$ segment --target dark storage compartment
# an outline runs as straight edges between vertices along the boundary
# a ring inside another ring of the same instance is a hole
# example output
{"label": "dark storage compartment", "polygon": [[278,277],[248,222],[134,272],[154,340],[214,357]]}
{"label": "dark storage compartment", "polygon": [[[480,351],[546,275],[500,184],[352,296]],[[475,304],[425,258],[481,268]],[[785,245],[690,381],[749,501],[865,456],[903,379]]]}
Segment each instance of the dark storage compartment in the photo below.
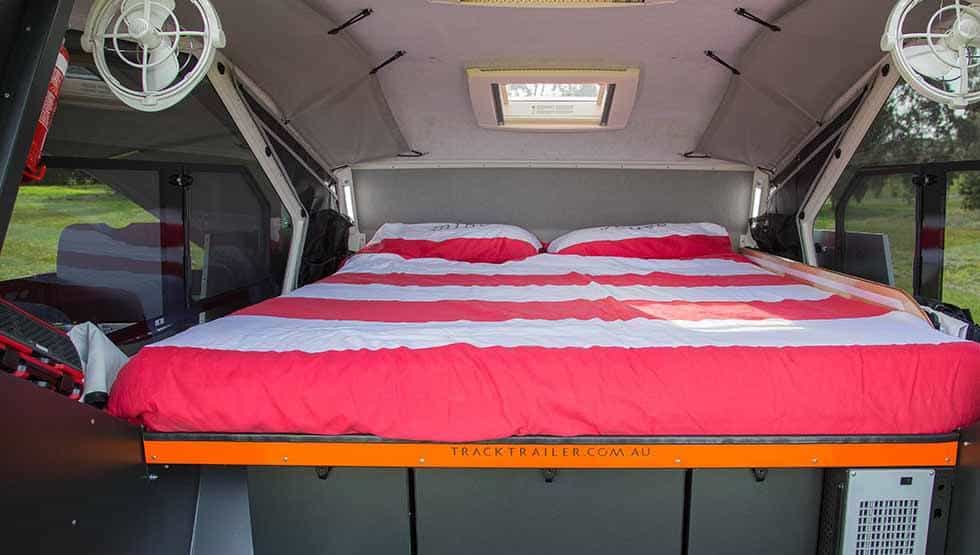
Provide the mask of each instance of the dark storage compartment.
{"label": "dark storage compartment", "polygon": [[696,470],[692,471],[692,484],[690,506],[690,536],[688,554],[693,555],[715,555],[757,553],[802,554],[811,555],[816,553],[823,474],[823,470]]}
{"label": "dark storage compartment", "polygon": [[561,553],[567,555],[603,554],[631,555],[680,554],[682,545],[685,472],[681,471],[560,470],[555,474],[538,470],[420,470],[415,473],[418,553],[426,555],[477,555]]}
{"label": "dark storage compartment", "polygon": [[252,537],[255,555],[306,555],[310,554],[367,555],[409,554],[411,550],[408,483],[408,471],[401,469],[361,469],[337,468],[332,470],[307,468],[293,469],[269,469],[253,468],[248,470],[248,486],[252,525]]}

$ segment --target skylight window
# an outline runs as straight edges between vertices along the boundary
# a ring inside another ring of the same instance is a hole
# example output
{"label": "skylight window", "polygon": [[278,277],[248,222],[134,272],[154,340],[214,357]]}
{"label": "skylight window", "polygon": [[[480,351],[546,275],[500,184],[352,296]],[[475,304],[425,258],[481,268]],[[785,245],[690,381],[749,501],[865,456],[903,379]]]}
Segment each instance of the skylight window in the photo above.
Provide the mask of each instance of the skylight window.
{"label": "skylight window", "polygon": [[482,127],[503,129],[564,131],[618,129],[625,127],[633,106],[638,80],[639,70],[632,68],[610,69],[519,69],[515,70],[471,68],[468,72],[470,79],[470,91],[478,121]]}
{"label": "skylight window", "polygon": [[588,8],[611,7],[641,6],[673,3],[677,0],[428,0],[433,3],[482,6],[503,7],[558,8]]}
{"label": "skylight window", "polygon": [[565,121],[576,123],[587,123],[593,125],[602,125],[605,101],[613,99],[608,93],[609,86],[599,83],[516,83],[505,85],[501,98],[501,114],[505,122],[523,123]]}

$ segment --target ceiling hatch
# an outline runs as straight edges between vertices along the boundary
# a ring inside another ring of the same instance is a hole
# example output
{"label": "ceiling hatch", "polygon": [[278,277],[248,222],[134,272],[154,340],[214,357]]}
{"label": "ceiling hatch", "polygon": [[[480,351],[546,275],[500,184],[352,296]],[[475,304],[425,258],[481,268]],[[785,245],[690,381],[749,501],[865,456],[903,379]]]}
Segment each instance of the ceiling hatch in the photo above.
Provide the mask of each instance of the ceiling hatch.
{"label": "ceiling hatch", "polygon": [[635,102],[639,79],[639,68],[547,68],[531,69],[469,68],[467,72],[472,103],[478,123],[481,127],[493,129],[535,131],[594,131],[622,129],[626,127]]}
{"label": "ceiling hatch", "polygon": [[433,3],[482,6],[505,7],[552,8],[584,8],[621,7],[667,4],[674,3],[678,0],[428,0]]}

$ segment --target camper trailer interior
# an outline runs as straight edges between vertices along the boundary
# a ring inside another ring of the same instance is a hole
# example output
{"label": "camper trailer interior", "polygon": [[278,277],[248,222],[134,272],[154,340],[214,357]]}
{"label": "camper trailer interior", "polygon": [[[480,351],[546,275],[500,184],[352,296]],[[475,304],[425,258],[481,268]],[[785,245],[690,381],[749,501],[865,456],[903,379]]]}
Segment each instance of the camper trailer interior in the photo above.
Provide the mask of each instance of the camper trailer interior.
{"label": "camper trailer interior", "polygon": [[202,554],[847,554],[967,555],[980,552],[980,292],[980,3],[957,0],[0,0],[0,424],[7,447],[0,459],[0,549],[3,553]]}

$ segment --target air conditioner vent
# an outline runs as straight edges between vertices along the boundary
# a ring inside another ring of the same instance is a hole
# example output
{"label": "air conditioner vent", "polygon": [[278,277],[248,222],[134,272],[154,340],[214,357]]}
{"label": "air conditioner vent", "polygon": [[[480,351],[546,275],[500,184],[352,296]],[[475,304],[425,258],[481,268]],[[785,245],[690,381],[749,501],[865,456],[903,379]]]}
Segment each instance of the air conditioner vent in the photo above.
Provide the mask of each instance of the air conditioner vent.
{"label": "air conditioner vent", "polygon": [[848,471],[844,493],[843,531],[839,546],[841,555],[925,555],[932,513],[933,489],[936,471],[928,469],[864,469]]}
{"label": "air conditioner vent", "polygon": [[917,523],[919,511],[919,499],[884,499],[880,500],[860,500],[857,523],[857,534],[854,555],[913,555],[918,536]]}

